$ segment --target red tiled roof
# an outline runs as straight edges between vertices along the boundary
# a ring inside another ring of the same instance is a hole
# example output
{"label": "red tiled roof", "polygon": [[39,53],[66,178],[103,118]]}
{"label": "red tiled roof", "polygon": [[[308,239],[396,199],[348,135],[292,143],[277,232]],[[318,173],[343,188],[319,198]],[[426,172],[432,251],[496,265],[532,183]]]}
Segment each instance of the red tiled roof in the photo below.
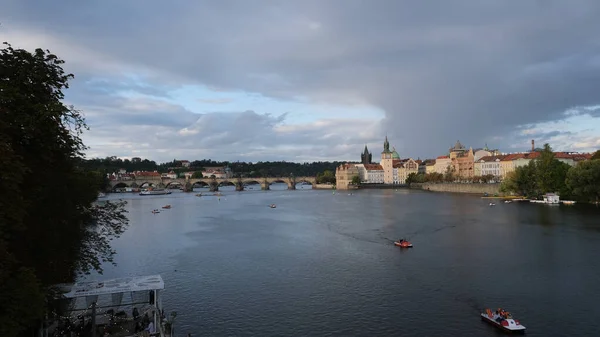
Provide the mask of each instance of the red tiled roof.
{"label": "red tiled roof", "polygon": [[365,169],[368,170],[383,170],[383,167],[379,164],[364,164]]}
{"label": "red tiled roof", "polygon": [[513,161],[513,160],[525,158],[525,154],[521,153],[515,153],[513,154],[509,154],[504,157],[501,161]]}
{"label": "red tiled roof", "polygon": [[485,156],[479,159],[478,161],[491,162],[493,162],[497,160],[498,158],[501,162],[506,156],[502,155],[500,156]]}
{"label": "red tiled roof", "polygon": [[442,156],[439,156],[435,159],[447,159],[450,157],[448,156],[444,156],[446,155]]}
{"label": "red tiled roof", "polygon": [[157,171],[152,172],[142,171],[138,171],[133,174],[136,176],[160,176],[160,173],[156,172]]}

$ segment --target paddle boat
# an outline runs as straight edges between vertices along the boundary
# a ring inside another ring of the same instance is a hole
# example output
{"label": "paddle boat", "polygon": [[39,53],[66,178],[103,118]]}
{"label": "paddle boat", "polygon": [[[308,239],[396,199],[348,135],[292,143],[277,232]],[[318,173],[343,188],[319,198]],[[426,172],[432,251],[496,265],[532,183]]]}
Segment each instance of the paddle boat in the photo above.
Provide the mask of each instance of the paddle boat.
{"label": "paddle boat", "polygon": [[394,242],[394,245],[403,248],[412,248],[413,246],[413,244],[408,241],[404,239],[399,239],[398,241]]}
{"label": "paddle boat", "polygon": [[494,312],[489,308],[483,313],[481,313],[481,319],[491,324],[504,331],[511,332],[524,333],[526,329],[526,326],[521,325],[519,321],[513,318],[511,314],[503,309],[499,308]]}
{"label": "paddle boat", "polygon": [[171,205],[166,205],[161,208],[165,209],[170,209],[171,207]]}
{"label": "paddle boat", "polygon": [[272,208],[276,208],[276,205],[274,204],[270,204],[269,207]]}

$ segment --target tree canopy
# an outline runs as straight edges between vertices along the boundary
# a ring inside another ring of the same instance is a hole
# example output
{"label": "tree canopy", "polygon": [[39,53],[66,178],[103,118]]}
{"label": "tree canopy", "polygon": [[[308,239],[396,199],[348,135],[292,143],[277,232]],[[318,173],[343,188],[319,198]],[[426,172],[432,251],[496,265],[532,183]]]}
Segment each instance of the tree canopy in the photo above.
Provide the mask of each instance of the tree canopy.
{"label": "tree canopy", "polygon": [[114,253],[109,244],[110,239],[122,233],[127,223],[121,204],[108,203],[101,205],[95,204],[103,179],[100,173],[82,170],[79,166],[85,147],[80,137],[87,128],[81,112],[62,103],[63,93],[73,75],[65,73],[62,67],[63,61],[48,51],[37,49],[33,53],[22,49],[14,49],[7,43],[0,51],[0,191],[0,295],[0,336],[17,336],[41,321],[46,308],[45,298],[53,284],[74,281],[78,274],[94,270],[101,271],[101,263],[112,260]]}
{"label": "tree canopy", "polygon": [[567,184],[576,198],[583,201],[593,201],[598,202],[600,199],[600,159],[593,160],[582,162],[568,172],[567,177]]}
{"label": "tree canopy", "polygon": [[551,192],[558,192],[564,198],[568,198],[574,196],[589,196],[592,187],[585,185],[588,182],[593,181],[595,164],[589,164],[595,160],[582,162],[573,167],[555,158],[551,148],[548,144],[544,144],[544,146],[540,153],[539,157],[529,162],[528,165],[518,167],[506,177],[502,183],[501,190],[505,192],[511,192],[530,197],[537,197],[543,194]]}

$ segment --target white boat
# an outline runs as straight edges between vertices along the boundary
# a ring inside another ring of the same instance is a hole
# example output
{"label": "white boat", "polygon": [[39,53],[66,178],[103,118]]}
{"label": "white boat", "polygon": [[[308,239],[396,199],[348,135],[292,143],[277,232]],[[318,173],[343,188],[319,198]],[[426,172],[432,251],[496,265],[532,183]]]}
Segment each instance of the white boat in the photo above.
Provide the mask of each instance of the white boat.
{"label": "white boat", "polygon": [[520,324],[518,320],[514,319],[510,313],[501,309],[499,309],[494,312],[490,309],[486,309],[484,313],[481,313],[481,319],[505,331],[512,332],[525,333],[526,327]]}
{"label": "white boat", "polygon": [[573,205],[577,202],[575,201],[565,200],[561,202],[564,204],[567,205]]}
{"label": "white boat", "polygon": [[495,203],[489,203],[489,206],[495,206]]}
{"label": "white boat", "polygon": [[170,194],[173,192],[163,189],[148,189],[139,193],[139,195],[163,195]]}
{"label": "white boat", "polygon": [[505,200],[504,203],[512,203],[512,201],[510,200]]}

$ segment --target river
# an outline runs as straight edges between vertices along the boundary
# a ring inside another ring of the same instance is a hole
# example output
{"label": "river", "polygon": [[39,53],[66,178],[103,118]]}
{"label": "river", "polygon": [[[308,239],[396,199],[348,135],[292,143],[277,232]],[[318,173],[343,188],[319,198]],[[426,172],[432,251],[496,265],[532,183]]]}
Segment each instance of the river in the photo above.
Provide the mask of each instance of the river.
{"label": "river", "polygon": [[[225,187],[220,198],[212,196],[197,197],[192,193],[174,193],[167,196],[109,195],[108,199],[123,198],[128,201],[130,228],[112,244],[117,251],[117,267],[105,266],[104,278],[161,273],[167,285],[163,300],[167,312],[177,310],[176,332],[183,337],[188,332],[196,336],[367,336],[384,335],[419,336],[496,336],[502,334],[480,320],[479,311],[486,307],[504,307],[525,325],[529,336],[590,336],[598,334],[600,311],[600,208],[584,205],[558,206],[524,203],[499,204],[490,208],[488,200],[472,196],[407,190],[361,190],[353,193],[316,190],[284,190],[285,186],[274,186],[274,190],[237,192]],[[415,248],[403,250],[392,245],[392,240],[403,236],[411,240]],[[170,203],[173,208],[154,215],[151,210]],[[268,208],[274,202],[278,208]]]}

